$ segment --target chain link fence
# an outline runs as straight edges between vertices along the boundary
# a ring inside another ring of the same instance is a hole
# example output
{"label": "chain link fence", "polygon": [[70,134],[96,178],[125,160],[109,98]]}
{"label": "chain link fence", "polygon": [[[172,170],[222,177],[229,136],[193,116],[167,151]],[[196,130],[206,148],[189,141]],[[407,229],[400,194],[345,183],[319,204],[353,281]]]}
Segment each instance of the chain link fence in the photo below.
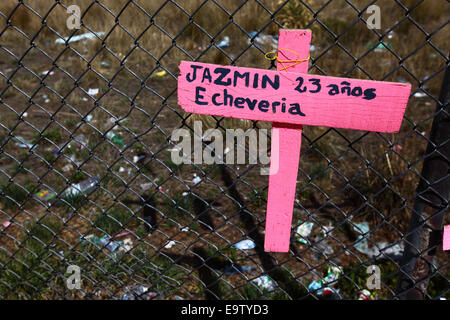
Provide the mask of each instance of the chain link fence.
{"label": "chain link fence", "polygon": [[[407,0],[385,1],[332,1],[194,0],[190,1],[3,0],[0,7],[0,297],[4,299],[449,299],[449,256],[442,248],[443,224],[448,224],[449,174],[449,74],[448,1]],[[170,134],[181,127],[192,131],[196,120],[205,128],[270,128],[270,124],[185,114],[177,103],[177,78],[180,60],[274,69],[275,63],[264,58],[266,53],[277,49],[279,29],[311,29],[313,33],[309,72],[315,74],[412,83],[413,89],[399,134],[374,133],[309,126],[304,129],[289,253],[264,252],[264,232],[268,177],[260,174],[261,164],[176,165],[170,156],[176,145]],[[380,9],[380,29],[368,29],[369,7],[374,4]],[[245,239],[250,247],[240,247]]]}

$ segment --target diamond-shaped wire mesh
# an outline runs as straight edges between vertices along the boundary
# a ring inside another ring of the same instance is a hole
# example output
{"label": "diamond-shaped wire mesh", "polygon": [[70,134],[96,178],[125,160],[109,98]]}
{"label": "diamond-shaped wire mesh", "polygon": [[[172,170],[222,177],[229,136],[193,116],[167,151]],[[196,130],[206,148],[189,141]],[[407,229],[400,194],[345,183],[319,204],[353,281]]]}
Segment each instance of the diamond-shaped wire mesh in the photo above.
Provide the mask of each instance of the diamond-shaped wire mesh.
{"label": "diamond-shaped wire mesh", "polygon": [[[450,151],[448,50],[449,46],[448,2],[411,0],[373,1],[164,0],[103,0],[53,1],[4,0],[0,5],[0,299],[339,299],[450,298],[448,254],[441,247],[450,191],[449,166]],[[269,69],[276,66],[263,55],[277,49],[278,31],[283,28],[313,30],[309,72],[315,74],[412,83],[413,89],[400,132],[393,134],[376,133],[310,126],[304,128],[290,249],[288,253],[264,252],[264,232],[268,177],[260,174],[261,164],[176,165],[170,154],[177,144],[170,138],[174,129],[183,128],[193,131],[196,120],[206,128],[270,128],[270,124],[187,114],[177,105],[178,64],[183,60]],[[368,7],[375,4],[380,8],[381,29],[368,29]],[[71,277],[68,266],[79,266],[81,281],[80,289],[69,289]],[[380,288],[368,288],[370,281],[372,264],[381,268]],[[235,249],[235,244],[250,239],[256,246],[251,249]],[[68,22],[79,19],[80,29],[69,29]],[[78,5],[80,13],[67,13],[70,5]]]}

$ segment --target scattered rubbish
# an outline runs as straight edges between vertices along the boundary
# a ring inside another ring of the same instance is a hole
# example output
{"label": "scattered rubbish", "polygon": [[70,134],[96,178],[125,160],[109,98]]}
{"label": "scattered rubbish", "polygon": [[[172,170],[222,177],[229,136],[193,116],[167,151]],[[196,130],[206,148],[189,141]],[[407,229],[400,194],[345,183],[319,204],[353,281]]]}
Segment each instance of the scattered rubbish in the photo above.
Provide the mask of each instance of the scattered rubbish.
{"label": "scattered rubbish", "polygon": [[369,233],[370,229],[369,224],[367,222],[363,222],[361,223],[353,223],[353,228],[357,233],[362,234]]}
{"label": "scattered rubbish", "polygon": [[237,243],[232,245],[231,247],[236,249],[243,250],[247,250],[255,248],[255,244],[253,240],[247,239],[248,240],[243,240]]}
{"label": "scattered rubbish", "polygon": [[153,292],[149,292],[149,288],[141,285],[138,285],[134,286],[130,286],[125,288],[125,292],[122,296],[122,300],[152,300],[156,298],[157,294],[157,293]]}
{"label": "scattered rubbish", "polygon": [[33,147],[33,143],[31,141],[24,138],[20,136],[16,136],[12,138],[16,140],[17,140],[16,145],[19,147],[33,150],[37,148],[37,145],[34,145]]}
{"label": "scattered rubbish", "polygon": [[321,288],[322,290],[322,285],[320,281],[313,280],[308,286],[308,290],[311,291],[317,291],[317,294],[322,294]]}
{"label": "scattered rubbish", "polygon": [[183,232],[188,232],[190,229],[187,227],[183,228],[180,230]]}
{"label": "scattered rubbish", "polygon": [[226,47],[228,47],[230,43],[230,38],[227,36],[225,36],[217,45],[217,47],[221,48]]}
{"label": "scattered rubbish", "polygon": [[54,75],[54,71],[51,71],[48,70],[44,71],[40,74],[44,76],[49,75],[51,76]]}
{"label": "scattered rubbish", "polygon": [[116,239],[116,238],[131,234],[131,232],[123,232],[125,233],[121,233],[109,238],[110,239]]}
{"label": "scattered rubbish", "polygon": [[375,293],[371,293],[369,290],[365,289],[364,289],[359,293],[358,300],[378,300],[376,299],[376,295]]}
{"label": "scattered rubbish", "polygon": [[333,266],[329,266],[327,271],[327,275],[323,279],[318,281],[314,280],[308,285],[308,289],[311,293],[312,290],[317,295],[329,298],[333,298],[339,293],[339,289],[334,289],[333,287],[336,283],[339,278],[342,271],[342,267]]}
{"label": "scattered rubbish", "polygon": [[322,225],[320,227],[319,235],[323,237],[324,238],[330,236],[332,231],[334,228],[330,221],[330,223],[329,222],[328,226]]}
{"label": "scattered rubbish", "polygon": [[85,134],[80,134],[75,137],[73,142],[75,142],[77,151],[78,150],[82,150],[88,143],[88,139],[83,135]]}
{"label": "scattered rubbish", "polygon": [[394,31],[390,31],[387,35],[388,40],[389,39],[392,39],[393,38],[395,34]]}
{"label": "scattered rubbish", "polygon": [[417,98],[422,98],[427,97],[427,94],[423,92],[416,92],[413,96]]}
{"label": "scattered rubbish", "polygon": [[[86,121],[89,122],[91,122],[93,119],[93,115],[87,115],[86,117]],[[86,100],[88,99],[86,98],[85,98]]]}
{"label": "scattered rubbish", "polygon": [[[88,139],[83,135],[85,134],[78,134],[73,140],[67,144],[66,148],[70,150],[72,149],[81,150],[88,144]],[[61,145],[57,147],[58,148],[54,150],[55,155],[56,154],[60,153],[66,144],[65,143]]]}
{"label": "scattered rubbish", "polygon": [[392,44],[388,42],[386,43],[372,42],[367,45],[366,48],[370,49],[374,49],[374,52],[383,52],[387,49],[386,48],[392,49]]}
{"label": "scattered rubbish", "polygon": [[72,170],[73,168],[74,167],[70,164],[65,165],[63,168],[62,166],[62,171],[64,172],[68,172]]}
{"label": "scattered rubbish", "polygon": [[55,42],[57,44],[65,44],[66,42],[70,43],[75,42],[82,40],[86,40],[95,39],[97,35],[99,37],[104,35],[104,32],[99,32],[95,34],[93,33],[87,33],[75,36],[70,37],[60,38],[56,39]]}
{"label": "scattered rubbish", "polygon": [[123,244],[119,249],[119,251],[128,252],[132,250],[133,248],[133,243],[131,239],[129,238],[127,238],[123,240]]}
{"label": "scattered rubbish", "polygon": [[27,111],[26,113],[25,111],[22,116],[23,117],[27,117],[28,115]]}
{"label": "scattered rubbish", "polygon": [[35,194],[35,198],[39,199],[40,200],[47,201],[47,202],[52,199],[56,196],[56,193],[52,192],[48,190],[44,190]]}
{"label": "scattered rubbish", "polygon": [[103,67],[107,68],[111,66],[111,64],[109,62],[105,61],[101,61],[100,66]]}
{"label": "scattered rubbish", "polygon": [[118,171],[119,171],[119,173],[123,172],[126,170],[124,169],[126,168],[120,167]]}
{"label": "scattered rubbish", "polygon": [[147,156],[148,155],[144,152],[140,152],[142,153],[139,153],[135,156],[133,156],[133,162],[135,163],[142,162]]}
{"label": "scattered rubbish", "polygon": [[248,41],[248,43],[251,44],[251,38],[256,37],[253,39],[254,43],[260,46],[263,46],[267,44],[272,46],[273,49],[277,49],[278,45],[278,36],[274,36],[260,33],[259,35],[257,31],[253,31],[249,33],[250,37],[251,37]]}
{"label": "scattered rubbish", "polygon": [[253,274],[253,266],[244,266],[226,265],[223,270],[225,275],[230,275],[239,273],[243,273],[247,272],[251,274],[252,272]]}
{"label": "scattered rubbish", "polygon": [[400,145],[395,145],[394,148],[395,151],[400,152],[398,151],[402,150],[402,146]]}
{"label": "scattered rubbish", "polygon": [[319,251],[317,255],[316,254],[316,259],[320,258],[319,257],[319,254],[328,255],[330,255],[334,253],[334,251],[331,246],[330,246],[326,243],[326,239],[320,236],[316,236],[314,239],[314,244],[313,242],[312,248],[317,249],[315,250]]}
{"label": "scattered rubbish", "polygon": [[161,71],[154,74],[158,77],[162,77],[166,75],[168,73],[164,70]]}
{"label": "scattered rubbish", "polygon": [[369,224],[366,222],[361,223],[353,223],[353,228],[359,235],[357,239],[358,242],[354,245],[355,249],[371,258],[382,258],[386,255],[392,259],[397,260],[401,258],[404,248],[403,244],[397,244],[393,245],[386,242],[381,242],[375,243],[370,249],[369,246],[368,240],[364,234],[368,234],[370,230]]}
{"label": "scattered rubbish", "polygon": [[72,155],[68,158],[78,167],[82,164],[82,161],[77,161],[76,157],[74,156],[76,155]]}
{"label": "scattered rubbish", "polygon": [[107,122],[106,121],[108,127],[113,126],[111,130],[114,131],[119,129],[119,127],[120,126],[116,125],[117,120],[113,117],[112,117],[108,119]]}
{"label": "scattered rubbish", "polygon": [[88,100],[88,98],[84,97],[83,96],[82,101],[87,102]]}
{"label": "scattered rubbish", "polygon": [[261,287],[270,291],[276,290],[275,289],[276,285],[275,285],[274,281],[267,276],[268,275],[264,275],[257,278],[251,280],[251,282],[252,282]]}
{"label": "scattered rubbish", "polygon": [[11,224],[11,222],[9,221],[4,221],[2,224],[3,227],[6,228],[10,226]]}
{"label": "scattered rubbish", "polygon": [[357,243],[356,243],[354,247],[359,251],[362,253],[367,254],[372,254],[369,250],[368,242],[366,238],[364,238],[363,234],[365,234],[369,232],[370,231],[369,226],[367,222],[363,222],[361,223],[354,223],[353,228],[356,232],[360,234],[357,239],[358,240],[362,240]]}
{"label": "scattered rubbish", "polygon": [[144,191],[146,191],[150,189],[153,185],[154,184],[150,182],[148,183],[140,184],[141,189]]}
{"label": "scattered rubbish", "polygon": [[179,296],[175,295],[174,298],[174,300],[183,300],[185,299]]}
{"label": "scattered rubbish", "polygon": [[91,191],[91,190],[95,188],[99,181],[99,177],[98,176],[94,176],[75,184],[73,184],[67,189],[63,192],[63,196],[75,196],[81,193],[87,193]]}
{"label": "scattered rubbish", "polygon": [[313,52],[317,49],[316,46],[312,45],[310,45],[310,52]]}
{"label": "scattered rubbish", "polygon": [[203,180],[195,174],[194,173],[194,177],[192,181],[194,184],[197,184],[201,182]]}
{"label": "scattered rubbish", "polygon": [[164,247],[165,249],[169,249],[176,244],[176,242],[172,240],[173,241],[169,241]]}
{"label": "scattered rubbish", "polygon": [[387,255],[391,257],[393,259],[400,259],[402,256],[404,249],[404,248],[403,244],[397,244],[393,245],[386,242],[379,242],[376,244],[379,248],[373,248],[374,252],[373,256],[377,256],[381,254]]}
{"label": "scattered rubbish", "polygon": [[335,266],[329,266],[327,272],[327,276],[322,279],[323,283],[328,285],[329,284],[331,283],[333,286],[335,283],[339,278],[343,270],[341,267]]}
{"label": "scattered rubbish", "polygon": [[117,144],[120,145],[121,148],[124,148],[125,145],[124,145],[123,141],[119,136],[114,133],[110,131],[106,134],[106,138],[110,139],[111,141],[112,142],[117,145]]}
{"label": "scattered rubbish", "polygon": [[98,88],[90,89],[92,88],[88,89],[88,95],[94,96],[98,94],[99,93],[99,89]]}
{"label": "scattered rubbish", "polygon": [[50,101],[50,99],[45,99],[44,101],[45,103],[49,103]]}
{"label": "scattered rubbish", "polygon": [[309,284],[308,289],[310,291],[314,291],[315,294],[320,296],[327,297],[332,297],[339,293],[339,291],[340,290],[329,287],[323,287],[321,281],[313,281]]}
{"label": "scattered rubbish", "polygon": [[301,221],[299,219],[298,223],[300,224],[297,228],[295,232],[295,240],[296,240],[301,243],[306,244],[308,243],[306,239],[309,235],[311,232],[314,225],[314,223],[312,222],[305,222],[301,224],[300,225]]}
{"label": "scattered rubbish", "polygon": [[183,196],[185,197],[188,196],[189,193],[187,192],[183,192],[182,195]]}
{"label": "scattered rubbish", "polygon": [[327,298],[334,299],[338,299],[339,297],[339,289],[329,288],[331,287],[324,287],[323,290],[322,295]]}

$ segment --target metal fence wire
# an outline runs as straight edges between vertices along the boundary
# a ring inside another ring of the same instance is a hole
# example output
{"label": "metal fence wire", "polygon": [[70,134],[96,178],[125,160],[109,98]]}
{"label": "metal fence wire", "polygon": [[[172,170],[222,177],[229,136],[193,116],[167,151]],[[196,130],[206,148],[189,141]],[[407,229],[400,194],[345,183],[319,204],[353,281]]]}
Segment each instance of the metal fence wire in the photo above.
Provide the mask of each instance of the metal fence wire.
{"label": "metal fence wire", "polygon": [[[426,0],[364,1],[166,0],[145,1],[117,0],[3,0],[0,9],[0,299],[445,299],[450,297],[448,253],[442,247],[443,225],[448,224],[450,137],[449,112],[448,1]],[[185,114],[177,103],[177,77],[181,60],[270,69],[276,64],[263,56],[276,49],[279,29],[312,29],[309,72],[314,74],[410,83],[413,87],[400,132],[391,134],[308,126],[304,128],[289,253],[264,252],[264,234],[268,176],[259,174],[262,164],[176,164],[170,156],[178,144],[171,136],[175,129],[185,128],[193,135],[195,120],[205,129],[270,128],[270,123]],[[367,28],[372,4],[380,9],[380,29]]]}

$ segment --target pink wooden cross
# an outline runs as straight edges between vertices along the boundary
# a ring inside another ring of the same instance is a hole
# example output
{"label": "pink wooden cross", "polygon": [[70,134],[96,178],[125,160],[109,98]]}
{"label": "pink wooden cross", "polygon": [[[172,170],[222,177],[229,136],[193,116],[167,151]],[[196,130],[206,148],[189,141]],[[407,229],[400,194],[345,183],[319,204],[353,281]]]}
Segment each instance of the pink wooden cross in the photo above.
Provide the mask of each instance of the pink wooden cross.
{"label": "pink wooden cross", "polygon": [[[311,30],[280,30],[278,46],[278,60],[277,71],[189,62],[182,61],[180,65],[180,75],[178,79],[178,103],[186,112],[244,119],[267,121],[273,122],[272,135],[272,146],[266,219],[265,250],[275,252],[287,252],[289,247],[292,217],[298,171],[301,143],[302,125],[312,125],[382,132],[398,132],[401,124],[411,89],[409,84],[363,80],[313,75],[308,75],[308,60],[311,37]],[[300,63],[286,62],[290,60],[306,60]]]}

